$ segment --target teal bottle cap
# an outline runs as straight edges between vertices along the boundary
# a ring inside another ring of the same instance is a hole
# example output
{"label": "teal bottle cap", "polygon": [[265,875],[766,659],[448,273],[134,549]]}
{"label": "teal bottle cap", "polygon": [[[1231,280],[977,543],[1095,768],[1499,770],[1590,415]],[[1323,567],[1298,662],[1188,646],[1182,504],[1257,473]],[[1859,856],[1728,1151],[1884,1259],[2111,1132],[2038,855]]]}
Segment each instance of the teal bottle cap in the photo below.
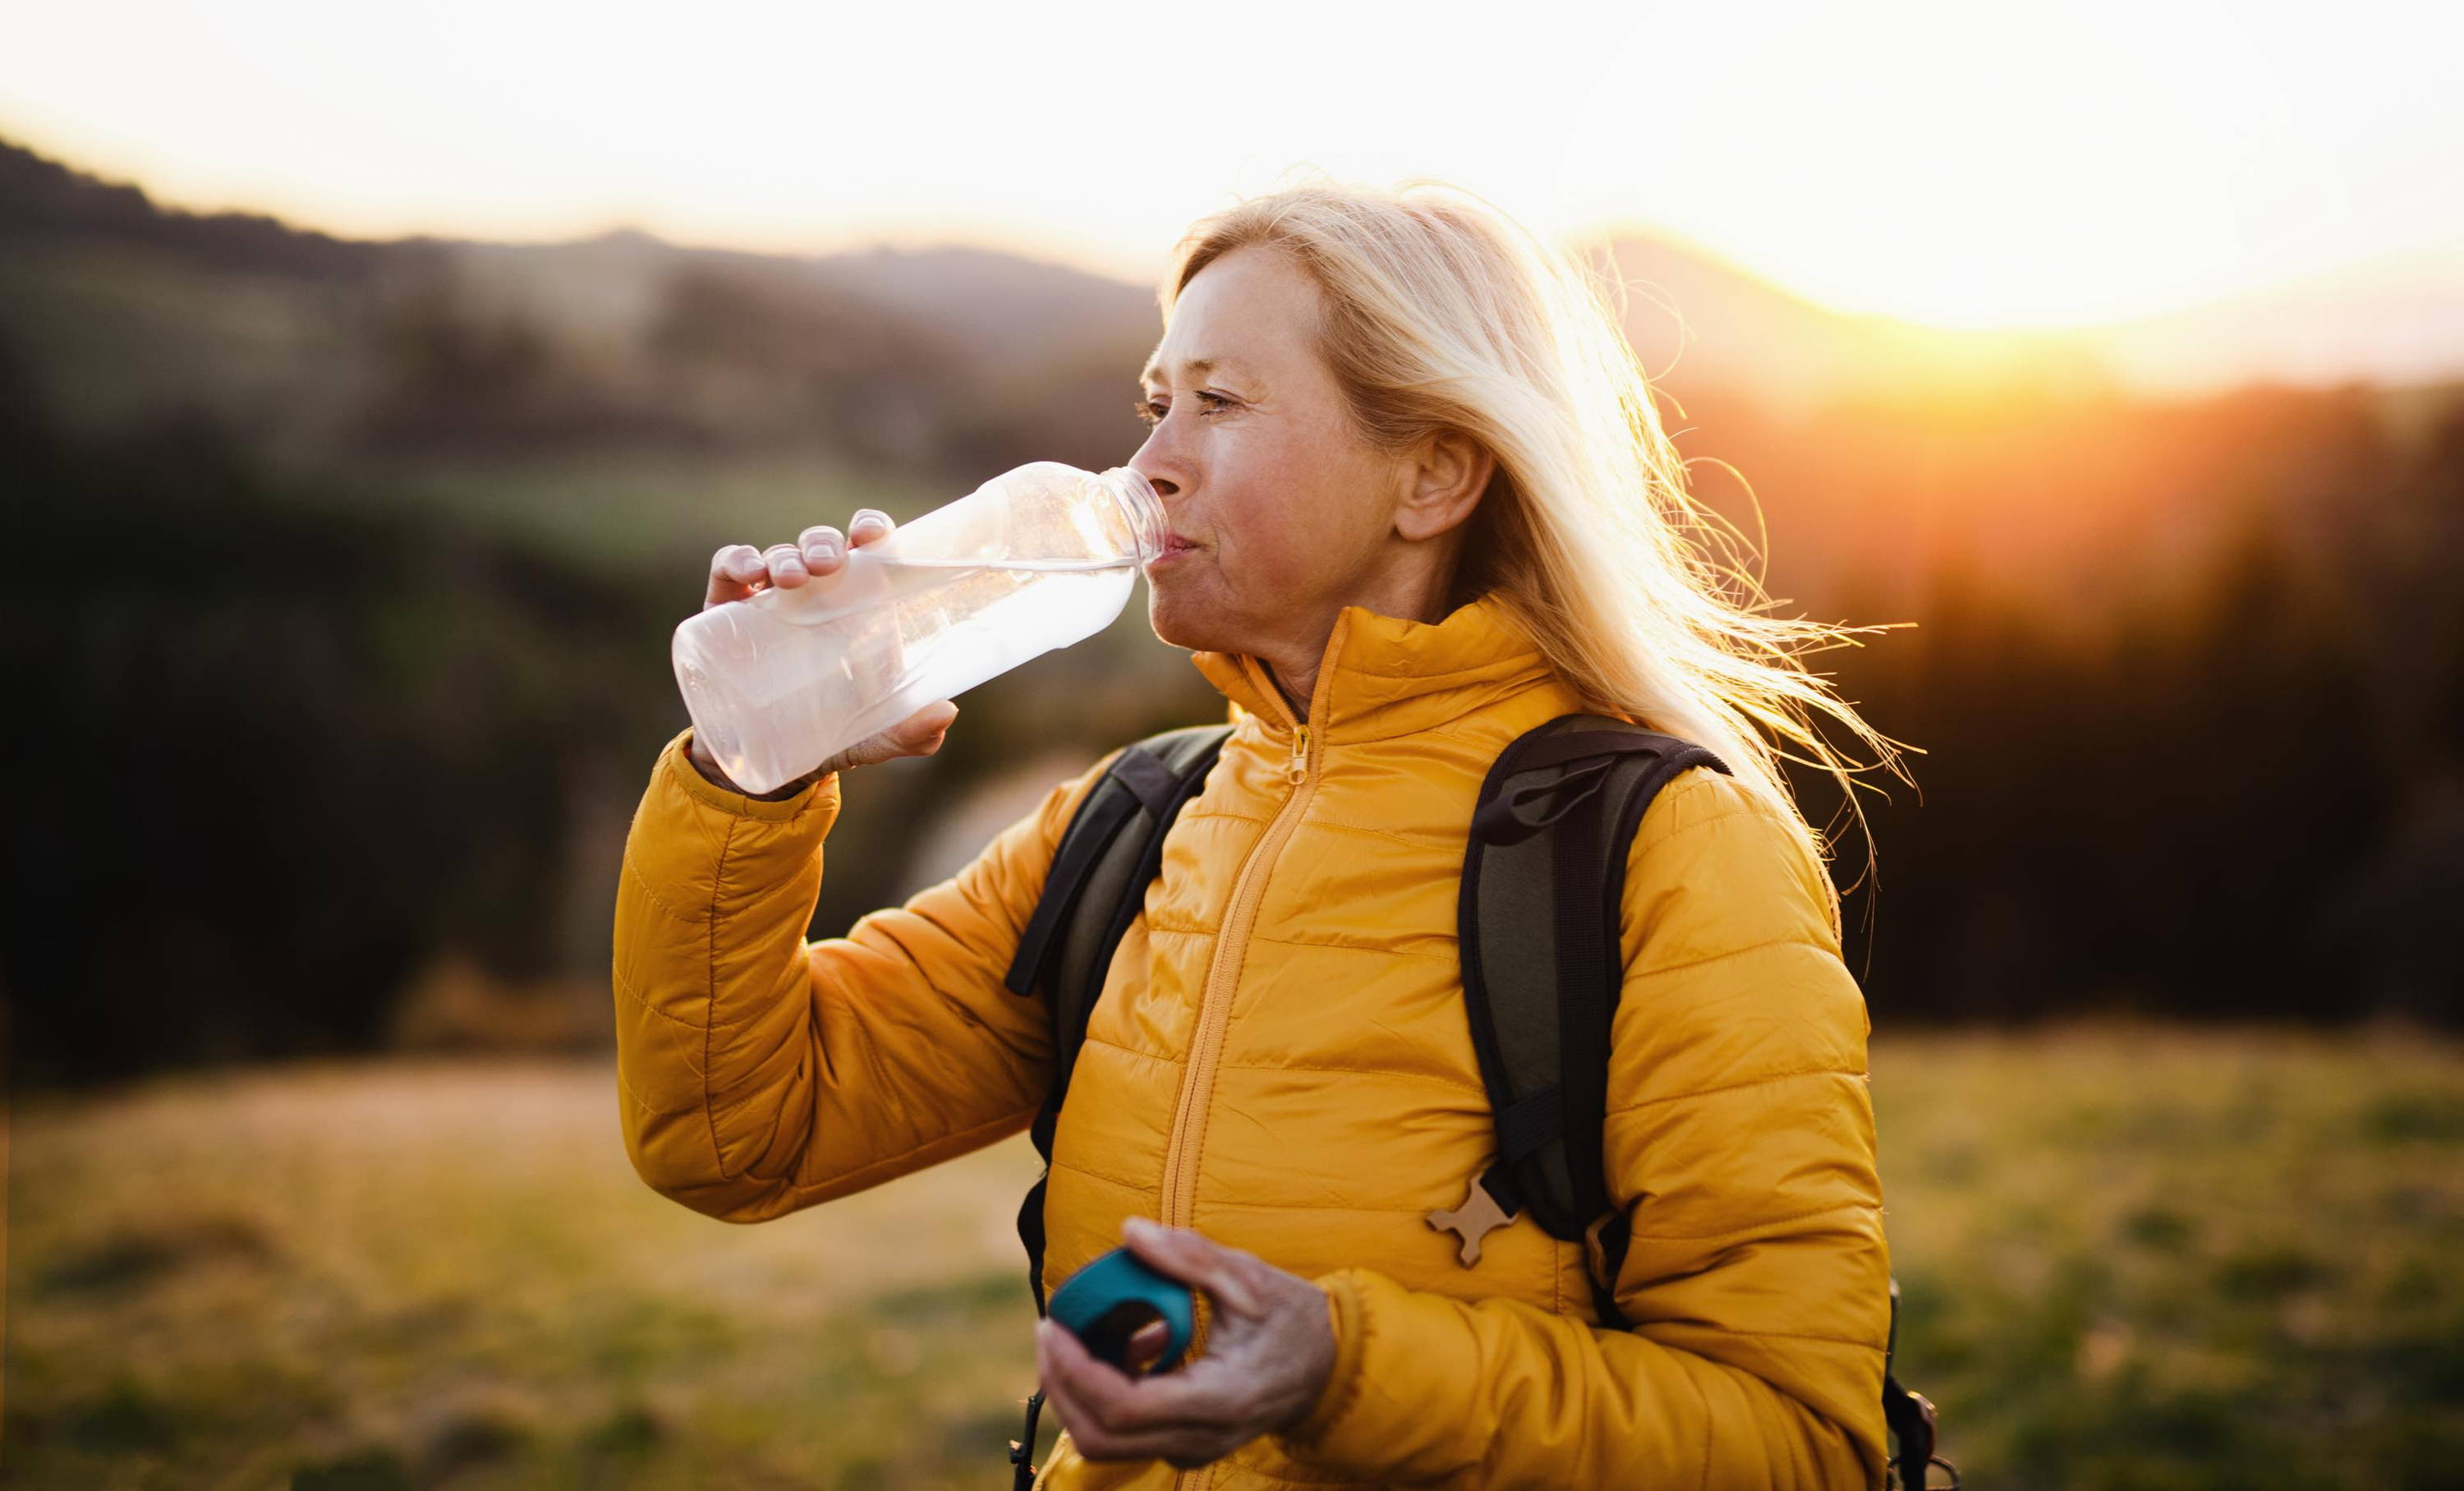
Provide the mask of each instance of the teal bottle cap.
{"label": "teal bottle cap", "polygon": [[1126,1371],[1129,1339],[1157,1317],[1167,1323],[1167,1346],[1149,1370],[1165,1371],[1180,1364],[1195,1336],[1195,1300],[1190,1287],[1153,1269],[1126,1249],[1116,1247],[1074,1273],[1048,1300],[1047,1314],[1073,1333],[1093,1356]]}

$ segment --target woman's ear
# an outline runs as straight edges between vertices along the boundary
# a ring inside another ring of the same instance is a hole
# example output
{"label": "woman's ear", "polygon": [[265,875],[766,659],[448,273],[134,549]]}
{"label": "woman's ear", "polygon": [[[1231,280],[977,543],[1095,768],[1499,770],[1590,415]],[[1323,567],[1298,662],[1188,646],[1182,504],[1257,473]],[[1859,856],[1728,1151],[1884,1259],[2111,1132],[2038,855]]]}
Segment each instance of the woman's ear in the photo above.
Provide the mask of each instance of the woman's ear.
{"label": "woman's ear", "polygon": [[1462,432],[1446,431],[1430,437],[1414,460],[1394,521],[1396,533],[1407,540],[1416,541],[1438,537],[1468,521],[1495,473],[1495,457],[1484,445]]}

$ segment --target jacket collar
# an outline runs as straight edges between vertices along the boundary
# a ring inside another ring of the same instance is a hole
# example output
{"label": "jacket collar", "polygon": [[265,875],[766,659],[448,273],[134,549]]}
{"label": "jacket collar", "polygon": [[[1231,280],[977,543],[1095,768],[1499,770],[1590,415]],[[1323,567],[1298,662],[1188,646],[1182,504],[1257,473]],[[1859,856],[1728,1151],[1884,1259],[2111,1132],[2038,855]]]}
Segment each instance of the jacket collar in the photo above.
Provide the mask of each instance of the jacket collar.
{"label": "jacket collar", "polygon": [[[1463,605],[1434,625],[1388,616],[1359,606],[1343,607],[1329,637],[1311,698],[1308,723],[1329,744],[1384,739],[1447,724],[1554,678],[1544,655],[1493,591]],[[1232,702],[1234,722],[1246,712],[1278,737],[1289,734],[1291,712],[1263,662],[1252,655],[1199,651],[1191,655],[1195,666]]]}

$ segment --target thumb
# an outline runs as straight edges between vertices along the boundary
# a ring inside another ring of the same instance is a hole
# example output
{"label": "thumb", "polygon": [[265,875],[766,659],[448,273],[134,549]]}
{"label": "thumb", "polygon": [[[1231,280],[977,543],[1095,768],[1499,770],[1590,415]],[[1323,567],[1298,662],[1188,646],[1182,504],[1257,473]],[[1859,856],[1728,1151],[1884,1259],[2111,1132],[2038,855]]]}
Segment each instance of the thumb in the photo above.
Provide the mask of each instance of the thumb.
{"label": "thumb", "polygon": [[895,728],[902,742],[920,746],[936,745],[959,712],[954,702],[944,700],[928,704]]}
{"label": "thumb", "polygon": [[907,756],[929,755],[936,750],[958,710],[950,701],[939,701],[919,710],[899,723],[865,738],[817,768],[816,777],[845,768],[873,765]]}
{"label": "thumb", "polygon": [[957,705],[946,700],[929,704],[876,736],[883,760],[903,756],[929,755],[936,751],[957,713]]}
{"label": "thumb", "polygon": [[1134,1375],[1142,1373],[1162,1357],[1170,1343],[1170,1327],[1164,1320],[1156,1319],[1146,1323],[1133,1332],[1125,1348],[1124,1355]]}
{"label": "thumb", "polygon": [[1203,1291],[1233,1315],[1256,1315],[1259,1311],[1258,1300],[1239,1266],[1243,1256],[1219,1244],[1193,1229],[1166,1228],[1141,1217],[1125,1218],[1122,1237],[1131,1253],[1161,1273]]}

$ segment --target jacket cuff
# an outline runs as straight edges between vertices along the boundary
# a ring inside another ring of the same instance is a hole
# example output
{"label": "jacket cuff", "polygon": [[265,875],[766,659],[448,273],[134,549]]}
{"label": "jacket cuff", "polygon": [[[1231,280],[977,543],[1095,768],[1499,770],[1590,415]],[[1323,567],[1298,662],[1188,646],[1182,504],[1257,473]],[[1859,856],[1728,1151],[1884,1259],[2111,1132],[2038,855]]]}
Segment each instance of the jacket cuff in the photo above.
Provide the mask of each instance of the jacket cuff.
{"label": "jacket cuff", "polygon": [[732,816],[758,821],[787,822],[808,812],[815,814],[825,835],[834,823],[842,805],[841,773],[832,772],[788,798],[773,800],[757,798],[724,789],[704,776],[688,755],[693,731],[690,726],[673,738],[663,750],[657,769],[696,802]]}
{"label": "jacket cuff", "polygon": [[1304,1419],[1281,1435],[1287,1447],[1313,1459],[1340,1458],[1347,1421],[1360,1398],[1370,1337],[1373,1329],[1363,1270],[1343,1270],[1313,1280],[1326,1292],[1336,1349],[1334,1364],[1315,1407]]}

